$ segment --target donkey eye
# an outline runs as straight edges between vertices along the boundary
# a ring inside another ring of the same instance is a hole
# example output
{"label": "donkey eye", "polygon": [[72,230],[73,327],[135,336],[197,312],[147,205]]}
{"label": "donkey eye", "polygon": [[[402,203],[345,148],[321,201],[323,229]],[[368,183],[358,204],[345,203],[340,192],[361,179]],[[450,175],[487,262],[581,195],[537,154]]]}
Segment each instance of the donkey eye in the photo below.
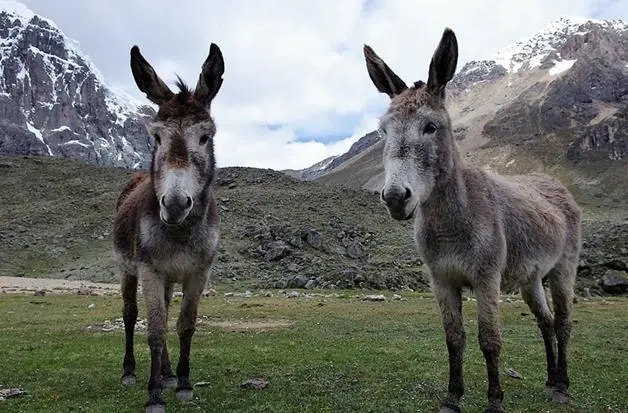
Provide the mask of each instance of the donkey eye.
{"label": "donkey eye", "polygon": [[159,135],[158,134],[154,134],[153,136],[155,140],[158,145],[161,144],[161,139]]}
{"label": "donkey eye", "polygon": [[210,137],[208,134],[205,134],[200,137],[200,144],[203,145],[207,143]]}
{"label": "donkey eye", "polygon": [[431,134],[435,133],[437,129],[435,124],[430,122],[425,125],[423,132],[425,134]]}

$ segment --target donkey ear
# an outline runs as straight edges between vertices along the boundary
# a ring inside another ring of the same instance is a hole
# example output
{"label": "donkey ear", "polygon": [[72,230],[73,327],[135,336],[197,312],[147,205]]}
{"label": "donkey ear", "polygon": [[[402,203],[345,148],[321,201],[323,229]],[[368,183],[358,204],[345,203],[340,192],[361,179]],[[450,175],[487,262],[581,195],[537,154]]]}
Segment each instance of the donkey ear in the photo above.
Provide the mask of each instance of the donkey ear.
{"label": "donkey ear", "polygon": [[195,88],[194,97],[207,108],[210,106],[212,100],[218,92],[223,82],[222,76],[224,72],[224,60],[220,49],[216,44],[212,43],[210,47],[209,55],[203,64],[201,73],[197,84]]}
{"label": "donkey ear", "polygon": [[403,80],[393,72],[385,62],[375,52],[371,47],[365,44],[363,49],[366,62],[367,69],[369,76],[379,92],[388,94],[387,95],[391,98],[407,89],[407,86]]}
{"label": "donkey ear", "polygon": [[130,64],[134,79],[139,89],[146,94],[147,98],[154,103],[160,105],[171,99],[174,94],[163,81],[162,81],[148,62],[142,55],[138,46],[134,45],[131,49],[131,53]]}
{"label": "donkey ear", "polygon": [[458,46],[456,37],[453,31],[449,28],[445,28],[442,37],[436,50],[432,58],[429,69],[429,75],[427,83],[428,90],[440,97],[444,97],[445,87],[448,82],[452,79],[455,73],[458,59]]}

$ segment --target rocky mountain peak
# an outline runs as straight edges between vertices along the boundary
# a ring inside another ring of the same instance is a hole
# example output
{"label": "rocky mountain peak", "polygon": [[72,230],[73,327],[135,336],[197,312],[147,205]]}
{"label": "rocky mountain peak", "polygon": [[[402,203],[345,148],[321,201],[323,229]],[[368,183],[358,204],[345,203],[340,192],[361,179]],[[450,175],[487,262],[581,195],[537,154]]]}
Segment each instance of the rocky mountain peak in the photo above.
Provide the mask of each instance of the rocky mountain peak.
{"label": "rocky mountain peak", "polygon": [[140,104],[121,92],[112,90],[86,54],[81,51],[78,43],[68,37],[51,21],[35,14],[23,4],[13,1],[0,1],[0,120],[0,154],[46,155],[68,157],[97,164],[130,167],[142,167],[147,164],[150,150],[150,139],[143,124],[147,115],[154,113],[152,108]]}
{"label": "rocky mountain peak", "polygon": [[540,31],[533,35],[515,42],[481,60],[467,62],[457,74],[452,83],[452,87],[459,90],[467,88],[471,85],[483,81],[491,81],[509,74],[517,74],[538,69],[548,69],[550,75],[556,75],[570,69],[578,57],[586,54],[593,49],[607,49],[609,53],[616,54],[615,58],[626,59],[626,49],[616,48],[609,48],[608,44],[614,39],[628,36],[628,25],[620,20],[601,20],[573,17],[563,17],[552,22]]}

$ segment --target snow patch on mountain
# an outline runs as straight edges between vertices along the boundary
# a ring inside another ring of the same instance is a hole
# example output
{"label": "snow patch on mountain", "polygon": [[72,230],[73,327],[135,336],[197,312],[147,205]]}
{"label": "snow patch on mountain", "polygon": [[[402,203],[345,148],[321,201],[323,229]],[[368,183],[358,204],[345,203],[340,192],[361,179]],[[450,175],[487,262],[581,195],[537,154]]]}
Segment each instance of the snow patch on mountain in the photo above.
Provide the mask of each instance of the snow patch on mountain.
{"label": "snow patch on mountain", "polygon": [[570,69],[576,61],[576,59],[572,60],[563,60],[556,63],[553,67],[549,69],[549,74],[550,76],[554,76],[564,72]]}
{"label": "snow patch on mountain", "polygon": [[510,73],[516,73],[522,70],[527,70],[539,67],[547,57],[563,45],[568,37],[572,35],[583,35],[589,32],[592,25],[599,25],[606,29],[621,31],[628,31],[628,25],[620,20],[601,20],[576,17],[563,17],[551,23],[534,35],[523,39],[509,45],[490,56],[486,60],[486,65],[495,64],[503,67]]}

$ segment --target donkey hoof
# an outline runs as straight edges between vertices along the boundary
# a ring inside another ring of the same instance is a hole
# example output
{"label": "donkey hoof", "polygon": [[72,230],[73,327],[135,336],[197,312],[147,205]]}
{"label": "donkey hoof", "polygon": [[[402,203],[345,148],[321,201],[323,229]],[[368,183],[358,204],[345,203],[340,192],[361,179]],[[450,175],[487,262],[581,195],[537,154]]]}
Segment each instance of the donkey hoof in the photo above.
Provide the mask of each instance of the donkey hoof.
{"label": "donkey hoof", "polygon": [[552,399],[554,403],[563,404],[565,404],[569,402],[569,395],[566,393],[560,390],[556,390],[553,394]]}
{"label": "donkey hoof", "polygon": [[136,376],[132,374],[128,375],[123,376],[121,380],[123,385],[128,386],[130,386],[135,385],[136,381]]}
{"label": "donkey hoof", "polygon": [[450,401],[445,401],[441,403],[441,407],[440,408],[439,413],[461,413],[461,409],[460,408],[457,404]]}
{"label": "donkey hoof", "polygon": [[175,395],[178,400],[186,402],[189,401],[193,400],[193,390],[189,389],[182,389],[176,391]]}
{"label": "donkey hoof", "polygon": [[172,376],[174,377],[168,377],[163,379],[162,382],[162,387],[166,389],[176,389],[178,382],[177,377]]}
{"label": "donkey hoof", "polygon": [[152,405],[147,405],[145,409],[145,413],[166,413],[166,408],[165,404],[154,404]]}

